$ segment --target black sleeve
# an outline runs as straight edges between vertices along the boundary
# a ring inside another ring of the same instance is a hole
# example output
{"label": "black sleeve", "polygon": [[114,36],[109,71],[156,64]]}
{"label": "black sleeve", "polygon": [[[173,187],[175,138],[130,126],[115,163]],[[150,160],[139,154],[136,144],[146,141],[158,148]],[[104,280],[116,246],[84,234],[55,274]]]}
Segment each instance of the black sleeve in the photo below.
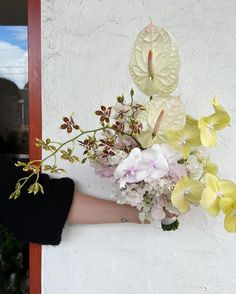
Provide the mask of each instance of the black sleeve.
{"label": "black sleeve", "polygon": [[19,168],[15,167],[14,163],[7,157],[1,154],[0,155],[0,222],[7,226],[12,232],[16,238],[23,241],[37,243],[45,245],[56,245],[60,244],[62,231],[68,215],[72,202],[74,190],[74,184],[72,180],[68,178],[52,179],[46,174],[41,174],[39,182],[44,186],[44,194],[38,193],[36,195],[28,194],[27,189],[29,187],[30,183],[23,189],[19,198],[15,200],[9,198],[10,194],[15,190],[15,185],[19,178],[25,177],[26,174]]}

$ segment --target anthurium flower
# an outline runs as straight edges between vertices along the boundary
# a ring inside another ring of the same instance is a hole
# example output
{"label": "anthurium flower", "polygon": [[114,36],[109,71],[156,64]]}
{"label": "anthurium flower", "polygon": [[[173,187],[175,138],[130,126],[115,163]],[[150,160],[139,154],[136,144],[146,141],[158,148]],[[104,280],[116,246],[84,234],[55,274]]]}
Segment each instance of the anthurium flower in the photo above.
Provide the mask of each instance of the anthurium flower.
{"label": "anthurium flower", "polygon": [[173,205],[182,213],[184,213],[188,211],[191,203],[195,204],[199,203],[200,198],[201,200],[201,195],[204,188],[204,184],[196,180],[194,180],[186,176],[181,179],[177,182],[175,187],[173,191],[172,190],[171,200]]}
{"label": "anthurium flower", "polygon": [[169,96],[165,97],[154,95],[152,99],[144,105],[145,110],[141,111],[136,119],[143,125],[143,130],[137,135],[137,139],[144,148],[148,148],[157,143],[162,143],[161,135],[167,130],[172,129],[180,129],[184,127],[186,118],[185,110],[183,102],[181,100],[180,96],[176,97]]}
{"label": "anthurium flower", "polygon": [[165,96],[173,92],[176,88],[178,81],[180,65],[180,57],[176,42],[174,39],[164,28],[155,26],[151,23],[147,27],[140,32],[133,46],[130,61],[129,69],[132,79],[140,90],[140,91],[149,96],[156,94],[159,94]]}
{"label": "anthurium flower", "polygon": [[143,148],[149,148],[153,146],[155,144],[160,143],[162,142],[160,136],[158,135],[153,135],[151,130],[147,131],[141,131],[140,134],[137,134],[137,139]]}
{"label": "anthurium flower", "polygon": [[157,133],[161,134],[168,129],[180,129],[185,126],[186,116],[185,109],[184,105],[180,96],[175,97],[171,96],[164,97],[159,95],[154,95],[150,101],[143,105],[145,109],[141,111],[137,117],[137,119],[143,126],[143,130],[146,131],[148,130],[152,132],[154,131],[156,124],[161,112],[163,112],[163,117]]}
{"label": "anthurium flower", "polygon": [[187,159],[190,154],[192,148],[200,145],[201,143],[199,134],[199,130],[196,129],[191,127],[186,127],[180,130],[169,130],[165,132],[164,136],[166,139],[168,144],[172,145],[175,149],[182,153],[184,158]]}
{"label": "anthurium flower", "polygon": [[229,115],[219,103],[217,99],[215,98],[213,102],[213,106],[215,110],[215,113],[209,116],[201,118],[198,123],[198,126],[200,130],[200,135],[202,144],[207,147],[215,147],[217,143],[217,131],[224,129],[225,127],[229,125],[231,120]]}
{"label": "anthurium flower", "polygon": [[200,202],[201,206],[208,211],[211,215],[216,216],[217,216],[220,210],[220,202],[223,197],[227,197],[230,198],[235,201],[236,199],[236,186],[232,181],[226,180],[221,180],[213,174],[207,173],[204,178],[205,184],[205,188],[202,194],[202,196]]}
{"label": "anthurium flower", "polygon": [[134,183],[143,180],[150,175],[150,164],[146,161],[143,160],[141,150],[138,148],[133,148],[130,153],[129,156],[120,163],[115,170],[114,174],[114,178],[120,182],[120,187],[125,187],[126,182],[127,183]]}

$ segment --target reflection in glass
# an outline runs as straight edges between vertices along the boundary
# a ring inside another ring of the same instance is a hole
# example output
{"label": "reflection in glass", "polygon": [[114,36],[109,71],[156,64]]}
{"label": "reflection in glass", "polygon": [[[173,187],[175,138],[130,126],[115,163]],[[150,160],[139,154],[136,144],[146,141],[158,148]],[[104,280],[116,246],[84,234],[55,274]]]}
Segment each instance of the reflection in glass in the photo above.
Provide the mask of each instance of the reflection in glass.
{"label": "reflection in glass", "polygon": [[[28,160],[28,68],[27,35],[27,26],[0,26],[0,153],[6,153],[11,156],[13,160]],[[0,294],[26,294],[29,292],[28,281],[28,244],[16,240],[13,235],[9,232],[7,228],[0,224]]]}
{"label": "reflection in glass", "polygon": [[28,155],[28,85],[28,61],[27,38],[27,26],[0,26],[0,152],[8,153],[15,159],[27,159]]}

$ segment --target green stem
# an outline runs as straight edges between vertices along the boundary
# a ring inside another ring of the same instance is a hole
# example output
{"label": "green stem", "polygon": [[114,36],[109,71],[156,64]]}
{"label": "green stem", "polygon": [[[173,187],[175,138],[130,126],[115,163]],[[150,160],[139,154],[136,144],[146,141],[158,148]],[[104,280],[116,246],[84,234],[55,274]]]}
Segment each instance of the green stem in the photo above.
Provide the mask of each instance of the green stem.
{"label": "green stem", "polygon": [[[80,137],[86,134],[91,133],[96,133],[103,130],[108,129],[115,130],[111,127],[105,127],[107,126],[91,130],[85,131],[74,137],[66,141],[59,146],[54,152],[50,154],[42,160],[40,165],[38,166],[42,167],[42,164],[51,157],[58,153],[62,147],[70,143],[70,142],[74,142],[76,140]],[[139,142],[136,138],[129,134],[125,132],[123,132],[123,134],[128,136],[132,138],[137,144],[140,148],[142,148],[141,144]]]}
{"label": "green stem", "polygon": [[[20,185],[20,191],[26,183],[35,173],[31,173],[27,178],[23,178],[26,180]],[[17,182],[19,182],[23,179],[21,179]],[[38,174],[37,173],[37,175],[38,175]]]}

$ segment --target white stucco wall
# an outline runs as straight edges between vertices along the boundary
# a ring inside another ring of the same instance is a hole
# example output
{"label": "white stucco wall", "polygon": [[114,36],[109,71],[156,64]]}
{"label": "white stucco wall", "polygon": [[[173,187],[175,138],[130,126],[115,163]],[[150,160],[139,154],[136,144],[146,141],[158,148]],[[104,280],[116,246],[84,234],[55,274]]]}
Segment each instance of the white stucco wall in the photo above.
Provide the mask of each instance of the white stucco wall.
{"label": "white stucco wall", "polygon": [[[42,0],[43,98],[43,123],[44,137],[64,138],[65,134],[57,128],[62,116],[75,112],[82,127],[91,128],[95,123],[93,112],[101,103],[111,104],[116,96],[123,93],[128,94],[130,88],[134,86],[129,76],[128,65],[131,48],[137,34],[148,23],[148,17],[152,17],[153,22],[168,29],[176,37],[181,52],[182,64],[179,88],[189,113],[197,117],[211,110],[210,101],[216,94],[232,115],[232,126],[221,133],[218,148],[213,151],[213,159],[220,164],[220,176],[236,180],[236,114],[236,1],[230,0],[119,0],[80,0]],[[180,219],[180,229],[176,232],[163,232],[148,225],[121,224],[113,225],[81,225],[65,228],[62,243],[59,247],[43,247],[43,294],[183,294],[230,294],[236,292],[236,235],[225,233],[223,229],[223,218],[213,219],[198,208]],[[75,179],[81,190],[99,197],[109,197],[110,189],[106,182],[95,176],[89,166],[78,168],[68,166],[68,175]],[[142,98],[141,94],[136,90],[137,97]]]}

